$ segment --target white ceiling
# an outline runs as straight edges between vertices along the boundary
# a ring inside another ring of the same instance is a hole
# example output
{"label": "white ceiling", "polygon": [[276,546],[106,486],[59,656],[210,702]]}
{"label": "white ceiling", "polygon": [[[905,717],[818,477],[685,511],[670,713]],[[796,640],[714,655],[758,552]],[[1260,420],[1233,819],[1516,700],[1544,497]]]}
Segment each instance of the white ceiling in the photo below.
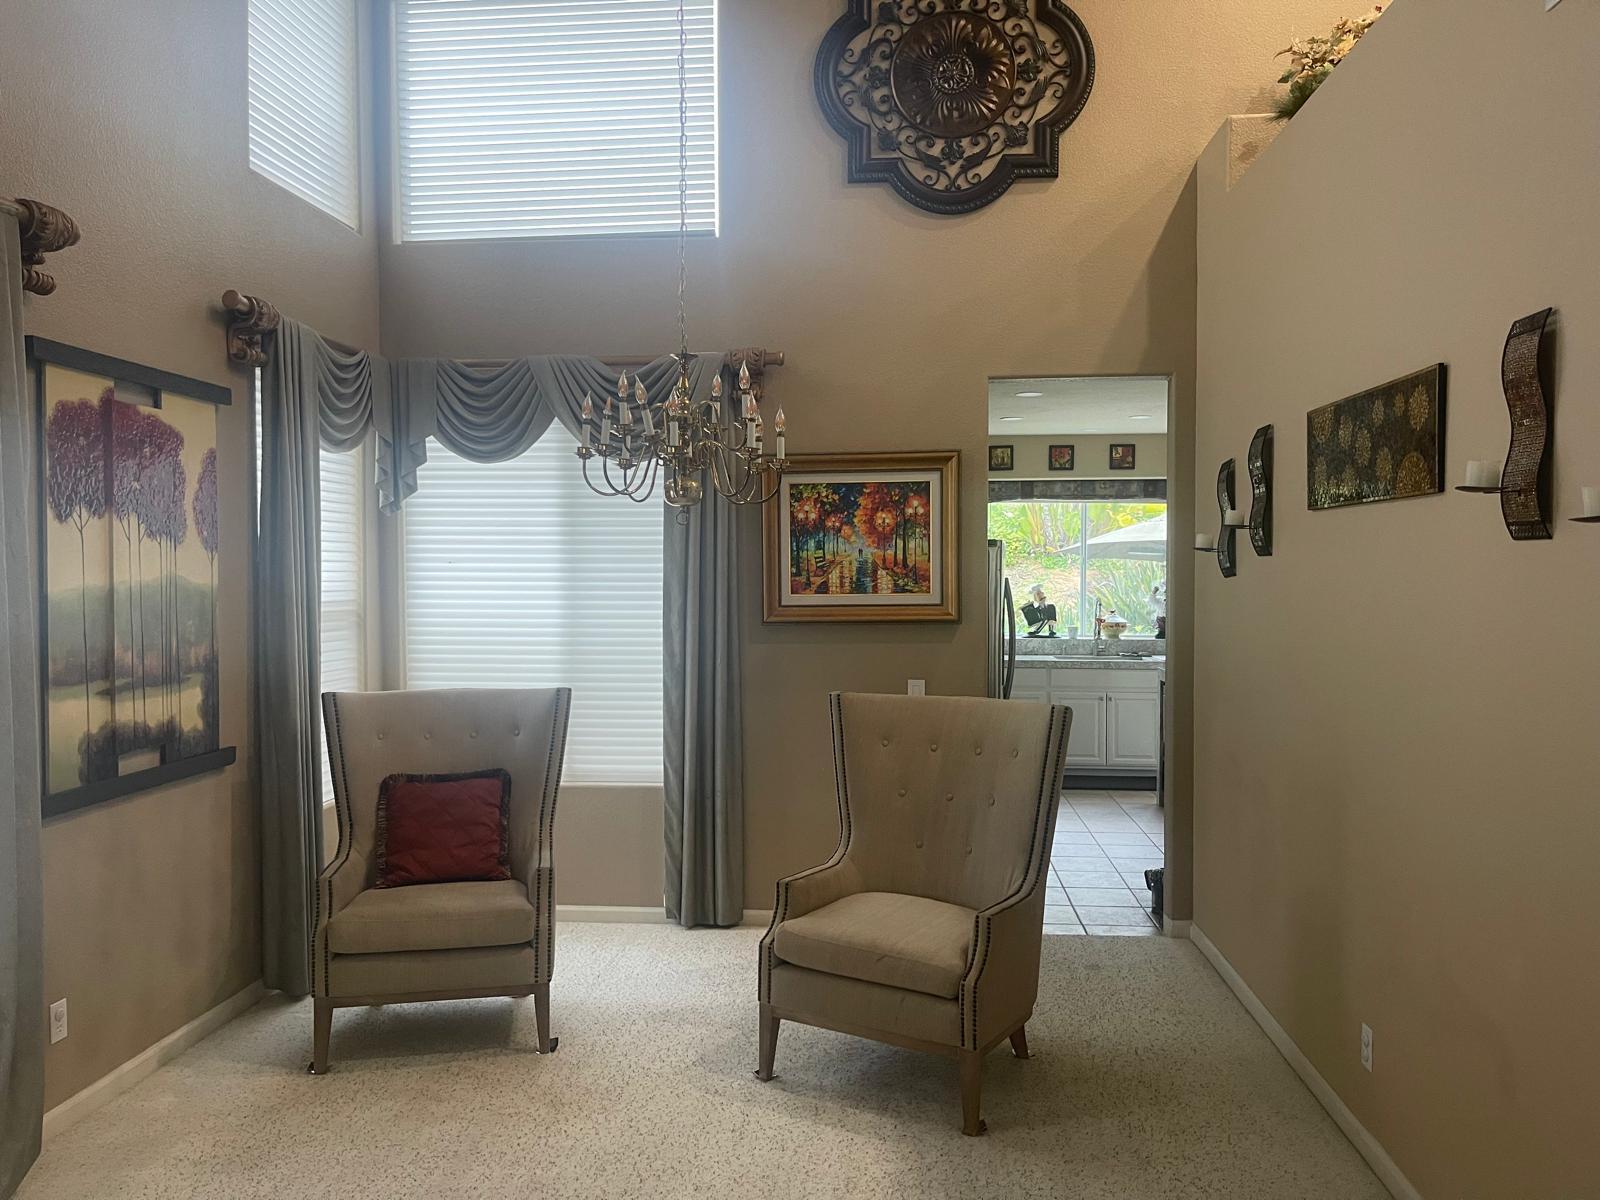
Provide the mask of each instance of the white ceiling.
{"label": "white ceiling", "polygon": [[[1077,377],[1046,379],[995,379],[989,385],[989,431],[991,435],[1028,436],[1055,436],[1073,434],[1149,435],[1167,433],[1168,380],[1164,377]],[[1036,398],[1018,397],[1017,392],[1043,392]]]}

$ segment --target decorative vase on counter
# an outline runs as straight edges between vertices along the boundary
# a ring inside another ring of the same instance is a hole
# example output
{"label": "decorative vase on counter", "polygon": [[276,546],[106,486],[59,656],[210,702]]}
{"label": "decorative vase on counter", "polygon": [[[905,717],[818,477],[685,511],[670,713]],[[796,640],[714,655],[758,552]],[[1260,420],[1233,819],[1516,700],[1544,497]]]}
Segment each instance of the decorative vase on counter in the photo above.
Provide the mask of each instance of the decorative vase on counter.
{"label": "decorative vase on counter", "polygon": [[1113,640],[1118,640],[1129,627],[1129,623],[1117,613],[1116,609],[1110,609],[1105,613],[1100,627],[1106,639]]}

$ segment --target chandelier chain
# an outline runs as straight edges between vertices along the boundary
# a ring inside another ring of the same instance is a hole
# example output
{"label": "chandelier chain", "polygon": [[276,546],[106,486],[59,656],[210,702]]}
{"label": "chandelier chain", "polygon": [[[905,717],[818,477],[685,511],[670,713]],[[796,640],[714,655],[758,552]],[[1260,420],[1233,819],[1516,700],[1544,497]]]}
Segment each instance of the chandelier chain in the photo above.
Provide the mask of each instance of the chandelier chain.
{"label": "chandelier chain", "polygon": [[685,0],[679,0],[677,15],[679,40],[677,63],[679,87],[679,209],[680,221],[678,235],[678,317],[681,360],[686,369],[688,355],[686,293],[687,287],[687,240],[689,217],[689,144],[688,121],[687,26]]}

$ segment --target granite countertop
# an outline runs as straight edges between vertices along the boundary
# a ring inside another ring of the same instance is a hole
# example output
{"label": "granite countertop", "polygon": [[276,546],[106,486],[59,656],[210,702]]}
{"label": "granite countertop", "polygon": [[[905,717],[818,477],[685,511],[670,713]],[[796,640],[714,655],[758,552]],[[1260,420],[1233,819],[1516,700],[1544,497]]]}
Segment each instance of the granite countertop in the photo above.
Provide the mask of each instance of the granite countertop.
{"label": "granite countertop", "polygon": [[1040,667],[1128,670],[1163,670],[1167,661],[1165,655],[1155,655],[1143,658],[1119,657],[1110,651],[1099,657],[1076,655],[1046,655],[1040,654],[1024,655],[1019,653],[1016,662],[1017,668]]}

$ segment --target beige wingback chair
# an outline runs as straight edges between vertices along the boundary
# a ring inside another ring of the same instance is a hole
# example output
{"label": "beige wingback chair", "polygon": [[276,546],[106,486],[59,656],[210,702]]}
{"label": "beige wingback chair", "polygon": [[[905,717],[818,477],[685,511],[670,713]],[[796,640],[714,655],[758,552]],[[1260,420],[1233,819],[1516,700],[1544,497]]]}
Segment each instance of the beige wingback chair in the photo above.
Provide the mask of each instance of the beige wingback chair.
{"label": "beige wingback chair", "polygon": [[[554,898],[553,828],[571,701],[570,688],[535,690],[437,690],[324,694],[323,703],[339,829],[339,850],[317,881],[313,965],[315,1023],[312,1074],[326,1072],[333,1008],[492,996],[535,997],[539,1051],[551,1052],[558,1044],[549,1031],[549,983],[553,974]],[[376,889],[376,812],[381,780],[392,773],[439,774],[469,772],[501,767],[511,775],[509,827],[512,880],[496,882],[459,882]]]}
{"label": "beige wingback chair", "polygon": [[1036,1000],[1048,866],[1071,716],[1067,708],[1019,701],[835,694],[831,701],[841,843],[829,862],[779,881],[773,919],[760,947],[760,1061],[757,1078],[771,1079],[780,1022],[790,1020],[958,1059],[965,1134],[983,1133],[980,1105],[983,1055],[1008,1036],[1018,1057],[1027,1058],[1025,1028]]}

